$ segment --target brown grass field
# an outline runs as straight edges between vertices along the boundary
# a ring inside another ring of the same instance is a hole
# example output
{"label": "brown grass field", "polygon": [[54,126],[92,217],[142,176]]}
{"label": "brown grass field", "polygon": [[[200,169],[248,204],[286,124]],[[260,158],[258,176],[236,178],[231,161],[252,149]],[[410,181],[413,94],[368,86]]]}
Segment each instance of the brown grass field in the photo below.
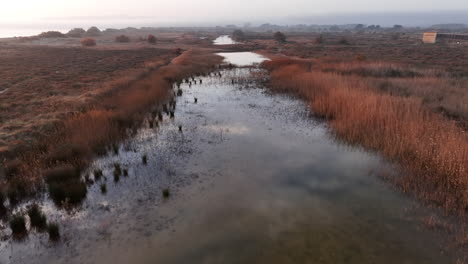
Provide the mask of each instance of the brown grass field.
{"label": "brown grass field", "polygon": [[[85,167],[94,156],[102,154],[111,149],[112,145],[129,135],[129,130],[137,128],[151,109],[172,96],[171,87],[176,83],[189,76],[200,74],[209,71],[223,59],[204,51],[190,50],[183,53],[177,49],[139,48],[90,48],[0,45],[0,69],[2,73],[0,101],[0,143],[1,157],[4,169],[0,170],[6,177],[2,179],[2,192],[6,193],[13,203],[33,193],[42,186],[42,180],[45,176],[60,174],[62,178],[73,178],[74,172],[69,167],[79,170]],[[80,193],[80,184],[74,181],[65,181],[66,187],[61,183],[53,186],[62,196],[63,192]]]}

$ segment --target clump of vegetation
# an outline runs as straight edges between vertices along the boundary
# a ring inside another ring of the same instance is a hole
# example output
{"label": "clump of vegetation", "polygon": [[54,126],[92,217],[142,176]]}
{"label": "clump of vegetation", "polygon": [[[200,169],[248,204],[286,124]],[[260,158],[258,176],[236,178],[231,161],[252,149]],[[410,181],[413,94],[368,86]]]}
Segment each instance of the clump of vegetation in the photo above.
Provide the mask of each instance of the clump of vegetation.
{"label": "clump of vegetation", "polygon": [[101,30],[98,28],[94,26],[92,27],[90,27],[86,32],[86,36],[94,37],[102,35],[101,34]]}
{"label": "clump of vegetation", "polygon": [[10,203],[14,205],[16,204],[22,199],[27,196],[28,193],[30,193],[30,185],[28,181],[23,177],[19,176],[15,176],[14,178],[10,179],[8,188],[7,193],[8,198]]}
{"label": "clump of vegetation", "polygon": [[277,31],[279,32],[274,33],[273,38],[279,43],[285,43],[287,39],[286,35],[284,33]]}
{"label": "clump of vegetation", "polygon": [[10,221],[10,227],[12,231],[14,236],[22,236],[26,234],[27,233],[25,217],[22,215],[16,215],[12,217]]}
{"label": "clump of vegetation", "polygon": [[119,145],[114,143],[113,145],[112,143],[112,150],[114,154],[114,155],[118,155],[119,153]]}
{"label": "clump of vegetation", "polygon": [[83,38],[85,39],[81,39],[80,43],[83,45],[81,46],[90,47],[98,45],[96,44],[96,40],[92,38]]}
{"label": "clump of vegetation", "polygon": [[30,219],[31,227],[33,227],[40,231],[44,230],[45,229],[47,225],[47,221],[46,217],[41,211],[38,205],[37,204],[33,204],[28,210],[27,213]]}
{"label": "clump of vegetation", "polygon": [[162,191],[162,194],[164,198],[169,198],[170,194],[170,190],[168,188],[164,188]]}
{"label": "clump of vegetation", "polygon": [[68,37],[64,34],[58,31],[47,31],[49,32],[44,32],[38,35],[38,37],[43,38],[64,38]]}
{"label": "clump of vegetation", "polygon": [[338,44],[345,45],[349,45],[350,43],[347,38],[343,37],[338,41]]}
{"label": "clump of vegetation", "polygon": [[116,37],[115,40],[117,42],[122,43],[126,43],[130,42],[130,38],[128,36],[124,35],[120,35]]}
{"label": "clump of vegetation", "polygon": [[232,38],[237,41],[241,41],[245,40],[245,35],[243,31],[239,29],[233,31]]}
{"label": "clump of vegetation", "polygon": [[47,182],[57,182],[66,181],[71,179],[75,179],[80,177],[80,170],[75,167],[71,165],[64,165],[49,169],[44,172],[44,176],[45,176]]}
{"label": "clump of vegetation", "polygon": [[115,163],[114,166],[114,171],[113,173],[114,177],[114,181],[117,182],[120,180],[120,175],[121,177],[122,173],[121,165],[117,163]]}
{"label": "clump of vegetation", "polygon": [[52,241],[58,241],[60,238],[60,234],[59,225],[57,223],[53,222],[47,226],[47,230],[49,235],[49,239]]}
{"label": "clump of vegetation", "polygon": [[5,215],[7,210],[4,204],[5,202],[5,198],[6,198],[3,192],[4,191],[0,191],[0,217],[1,217]]}
{"label": "clump of vegetation", "polygon": [[61,204],[65,202],[73,204],[79,203],[86,197],[87,191],[87,186],[81,179],[79,170],[71,165],[64,165],[62,166],[56,167],[48,170],[44,173],[50,194],[52,199],[56,202]]}
{"label": "clump of vegetation", "polygon": [[142,156],[142,162],[145,166],[147,164],[148,158],[146,154]]}
{"label": "clump of vegetation", "polygon": [[95,169],[94,172],[94,176],[95,180],[96,180],[100,179],[103,175],[103,171],[100,169]]}
{"label": "clump of vegetation", "polygon": [[75,29],[71,29],[66,35],[70,37],[79,38],[83,37],[86,33],[86,31],[82,28],[73,28]]}
{"label": "clump of vegetation", "polygon": [[107,185],[104,183],[103,182],[100,186],[100,189],[103,194],[107,193]]}
{"label": "clump of vegetation", "polygon": [[150,34],[151,35],[148,35],[147,39],[148,43],[152,44],[156,44],[157,40],[157,39],[154,35]]}

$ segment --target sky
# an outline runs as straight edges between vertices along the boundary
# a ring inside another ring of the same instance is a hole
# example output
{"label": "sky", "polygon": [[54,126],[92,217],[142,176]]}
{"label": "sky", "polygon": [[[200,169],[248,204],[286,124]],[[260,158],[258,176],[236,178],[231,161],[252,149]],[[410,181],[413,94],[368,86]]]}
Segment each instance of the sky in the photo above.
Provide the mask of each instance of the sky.
{"label": "sky", "polygon": [[351,14],[389,12],[431,12],[468,10],[468,0],[389,0],[383,1],[369,0],[237,0],[106,0],[4,0],[0,4],[0,25],[39,22],[53,22],[63,20],[69,21],[74,20],[82,21],[89,20],[110,20],[115,19],[149,21],[158,23],[190,23],[244,21],[252,22],[277,18],[293,17],[322,16],[337,14]]}

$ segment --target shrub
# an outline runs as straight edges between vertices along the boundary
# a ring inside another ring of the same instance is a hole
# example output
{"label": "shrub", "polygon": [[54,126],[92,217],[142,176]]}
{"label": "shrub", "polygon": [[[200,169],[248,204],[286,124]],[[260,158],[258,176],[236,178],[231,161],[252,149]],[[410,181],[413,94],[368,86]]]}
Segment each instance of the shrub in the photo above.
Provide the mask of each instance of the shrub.
{"label": "shrub", "polygon": [[101,32],[97,27],[93,26],[94,27],[90,27],[86,32],[87,37],[88,36],[92,36],[93,37],[101,35]]}
{"label": "shrub", "polygon": [[38,37],[43,38],[63,38],[67,37],[66,35],[60,32],[56,31],[47,31],[49,32],[44,32],[38,35]]}
{"label": "shrub", "polygon": [[51,197],[56,203],[60,204],[65,202],[72,204],[77,204],[81,202],[86,196],[87,192],[87,187],[85,183],[80,180],[69,180],[64,182],[53,182],[48,184],[49,188],[49,193]]}
{"label": "shrub", "polygon": [[50,240],[54,241],[58,241],[60,238],[60,234],[59,225],[56,223],[51,223],[47,226],[47,230],[49,235]]}
{"label": "shrub", "polygon": [[147,39],[148,43],[152,44],[156,44],[157,40],[155,36],[150,34],[151,35],[148,35]]}
{"label": "shrub", "polygon": [[24,216],[20,215],[14,215],[10,221],[10,227],[13,233],[13,235],[15,235],[17,236],[26,234],[27,230],[26,229],[26,224]]}
{"label": "shrub", "polygon": [[279,32],[274,33],[273,38],[279,43],[285,43],[287,38],[286,38],[285,34],[282,34],[284,33],[277,31]]}
{"label": "shrub", "polygon": [[9,182],[8,191],[7,196],[8,194],[9,202],[12,204],[16,204],[23,198],[28,194],[29,189],[30,185],[24,177],[17,176],[12,178]]}
{"label": "shrub", "polygon": [[28,210],[27,213],[30,219],[31,225],[31,227],[34,227],[39,230],[43,230],[45,229],[47,225],[47,221],[46,217],[41,211],[38,205],[37,204],[33,204]]}
{"label": "shrub", "polygon": [[348,40],[344,37],[340,39],[338,43],[342,45],[349,45],[350,44]]}
{"label": "shrub", "polygon": [[95,39],[91,38],[83,38],[85,39],[81,39],[80,44],[81,42],[82,46],[88,47],[95,46],[96,46],[96,42]]}
{"label": "shrub", "polygon": [[234,31],[233,32],[232,37],[234,40],[241,41],[245,39],[245,35],[243,31],[238,29]]}
{"label": "shrub", "polygon": [[115,40],[117,42],[122,43],[126,43],[130,42],[130,38],[128,36],[124,35],[120,35],[116,37]]}
{"label": "shrub", "polygon": [[86,31],[84,29],[80,28],[75,28],[73,29],[72,29],[66,34],[70,37],[74,37],[78,38],[83,37],[86,33]]}
{"label": "shrub", "polygon": [[79,179],[80,177],[80,170],[71,165],[63,165],[61,166],[46,170],[44,174],[44,175],[48,183],[53,182],[60,182],[67,181],[73,179]]}

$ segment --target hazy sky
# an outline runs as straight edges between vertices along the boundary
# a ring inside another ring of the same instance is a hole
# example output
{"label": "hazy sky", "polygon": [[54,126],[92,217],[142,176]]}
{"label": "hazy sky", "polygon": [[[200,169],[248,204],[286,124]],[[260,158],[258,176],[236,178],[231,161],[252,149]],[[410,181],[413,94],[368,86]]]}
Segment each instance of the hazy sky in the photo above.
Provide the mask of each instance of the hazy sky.
{"label": "hazy sky", "polygon": [[155,22],[207,22],[237,20],[235,21],[245,20],[256,21],[270,18],[292,16],[304,16],[318,14],[373,12],[389,12],[393,11],[402,12],[460,10],[468,10],[468,0],[387,0],[383,1],[369,0],[189,0],[66,0],[3,0],[0,4],[0,23],[15,22],[27,22],[53,18],[92,17],[117,17],[121,16],[136,17],[147,17]]}

